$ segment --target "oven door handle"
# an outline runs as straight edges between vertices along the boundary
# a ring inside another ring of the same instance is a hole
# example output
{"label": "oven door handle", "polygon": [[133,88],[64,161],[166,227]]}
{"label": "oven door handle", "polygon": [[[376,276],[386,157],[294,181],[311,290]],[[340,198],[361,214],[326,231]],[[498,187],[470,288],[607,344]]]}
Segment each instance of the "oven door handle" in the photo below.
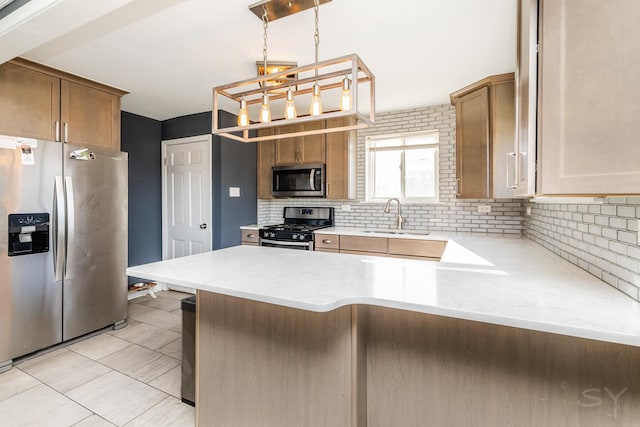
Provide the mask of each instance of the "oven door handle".
{"label": "oven door handle", "polygon": [[315,168],[311,168],[310,171],[309,182],[310,190],[312,191],[316,191],[314,179],[315,175]]}
{"label": "oven door handle", "polygon": [[280,241],[265,239],[261,239],[260,242],[263,243],[278,245],[283,246],[290,246],[311,247],[311,246],[313,242],[298,242],[284,241]]}

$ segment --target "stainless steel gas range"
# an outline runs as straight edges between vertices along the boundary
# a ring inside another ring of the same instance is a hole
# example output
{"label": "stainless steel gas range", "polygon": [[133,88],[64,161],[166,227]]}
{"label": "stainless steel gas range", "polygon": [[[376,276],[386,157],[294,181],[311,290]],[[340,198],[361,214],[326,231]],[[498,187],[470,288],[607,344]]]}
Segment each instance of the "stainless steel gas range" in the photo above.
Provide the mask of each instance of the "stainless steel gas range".
{"label": "stainless steel gas range", "polygon": [[283,215],[284,219],[284,223],[275,225],[266,226],[259,229],[260,245],[264,246],[284,248],[304,250],[314,250],[314,231],[320,229],[333,226],[334,208],[330,207],[285,207]]}

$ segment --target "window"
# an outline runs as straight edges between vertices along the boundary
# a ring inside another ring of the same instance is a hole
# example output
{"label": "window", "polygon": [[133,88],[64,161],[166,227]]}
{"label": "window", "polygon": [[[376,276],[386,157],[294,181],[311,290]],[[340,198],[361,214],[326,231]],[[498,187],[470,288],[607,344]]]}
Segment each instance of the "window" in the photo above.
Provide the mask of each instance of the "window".
{"label": "window", "polygon": [[367,176],[367,201],[384,200],[393,197],[397,197],[407,201],[415,201],[434,202],[438,200],[438,186],[439,133],[437,130],[424,132],[391,136],[368,137],[366,142]]}

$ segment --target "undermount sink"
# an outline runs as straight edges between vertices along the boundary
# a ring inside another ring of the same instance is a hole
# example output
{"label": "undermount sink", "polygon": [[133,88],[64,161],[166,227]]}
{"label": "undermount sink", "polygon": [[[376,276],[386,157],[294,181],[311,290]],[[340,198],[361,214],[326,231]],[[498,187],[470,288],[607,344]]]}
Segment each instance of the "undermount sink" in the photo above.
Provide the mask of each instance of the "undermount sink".
{"label": "undermount sink", "polygon": [[411,230],[397,230],[371,229],[369,230],[363,230],[364,233],[386,234],[397,235],[421,235],[425,236],[431,234],[425,231]]}

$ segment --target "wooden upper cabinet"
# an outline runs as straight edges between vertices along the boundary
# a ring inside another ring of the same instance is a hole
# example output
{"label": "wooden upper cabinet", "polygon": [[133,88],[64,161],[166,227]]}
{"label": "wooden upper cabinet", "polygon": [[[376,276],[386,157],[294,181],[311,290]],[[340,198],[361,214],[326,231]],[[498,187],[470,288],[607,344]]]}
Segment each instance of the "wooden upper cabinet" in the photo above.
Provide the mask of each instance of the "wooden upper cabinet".
{"label": "wooden upper cabinet", "polygon": [[[325,134],[317,134],[315,135],[308,135],[300,137],[284,138],[276,140],[275,146],[276,154],[276,165],[287,165],[309,163],[325,163]],[[318,121],[303,124],[305,125],[291,125],[278,128],[279,133],[286,133],[320,129],[325,126],[325,121]]]}
{"label": "wooden upper cabinet", "polygon": [[55,123],[59,121],[60,113],[60,79],[56,77],[16,65],[9,62],[0,66],[0,135],[20,136],[37,139],[50,140],[56,140]]}
{"label": "wooden upper cabinet", "polygon": [[[272,178],[272,168],[275,163],[275,140],[269,140],[257,142],[257,199],[272,199],[272,194],[271,182]],[[273,128],[267,128],[258,130],[258,135],[261,136],[271,135],[275,132]]]}
{"label": "wooden upper cabinet", "polygon": [[[289,165],[299,163],[301,163],[299,149],[298,138],[284,138],[275,140],[275,165]],[[278,133],[288,133],[300,131],[300,125],[290,125],[288,126],[283,126],[278,129]]]}
{"label": "wooden upper cabinet", "polygon": [[60,141],[83,145],[90,147],[120,150],[120,99],[126,92],[94,82],[20,58],[17,58],[0,66],[0,134],[29,137],[39,139]]}
{"label": "wooden upper cabinet", "polygon": [[[355,197],[355,137],[352,137],[350,132],[333,132],[326,135],[326,195],[327,199],[346,199]],[[349,119],[343,118],[327,120],[331,125],[327,127],[337,127],[338,122],[346,126]]]}
{"label": "wooden upper cabinet", "polygon": [[508,154],[513,151],[515,142],[515,107],[514,72],[488,77],[451,94],[451,101],[456,107],[456,167],[457,197],[477,199],[500,198],[512,197],[514,193],[507,182]]}
{"label": "wooden upper cabinet", "polygon": [[86,145],[114,150],[120,150],[120,97],[89,86],[70,81],[62,80],[61,85],[61,123],[67,127],[64,141],[68,143]]}
{"label": "wooden upper cabinet", "polygon": [[[258,142],[257,163],[258,199],[269,199],[273,198],[271,191],[272,167],[281,165],[312,164],[318,163],[325,164],[326,190],[326,199],[347,199],[355,197],[356,152],[355,147],[356,140],[354,132],[335,132],[326,134],[309,135]],[[258,135],[271,135],[275,132],[282,134],[292,132],[325,128],[327,121],[322,121],[306,123],[302,125],[291,125],[278,128],[269,128],[260,130]],[[348,119],[339,118],[332,121],[341,121],[346,125]]]}
{"label": "wooden upper cabinet", "polygon": [[[301,155],[301,163],[325,163],[325,134],[316,134],[314,135],[308,135],[304,136],[299,139],[299,148]],[[304,124],[303,130],[317,130],[325,128],[325,121],[317,121]]]}
{"label": "wooden upper cabinet", "polygon": [[456,105],[456,136],[457,196],[461,198],[490,198],[490,166],[489,162],[490,156],[489,133],[489,91],[487,87],[483,87],[458,99]]}
{"label": "wooden upper cabinet", "polygon": [[640,3],[632,0],[612,0],[604,2],[583,2],[575,0],[540,1],[540,32],[538,120],[539,192],[543,194],[640,194],[640,144],[637,139],[640,134],[640,60],[640,39],[637,28],[640,17]]}

